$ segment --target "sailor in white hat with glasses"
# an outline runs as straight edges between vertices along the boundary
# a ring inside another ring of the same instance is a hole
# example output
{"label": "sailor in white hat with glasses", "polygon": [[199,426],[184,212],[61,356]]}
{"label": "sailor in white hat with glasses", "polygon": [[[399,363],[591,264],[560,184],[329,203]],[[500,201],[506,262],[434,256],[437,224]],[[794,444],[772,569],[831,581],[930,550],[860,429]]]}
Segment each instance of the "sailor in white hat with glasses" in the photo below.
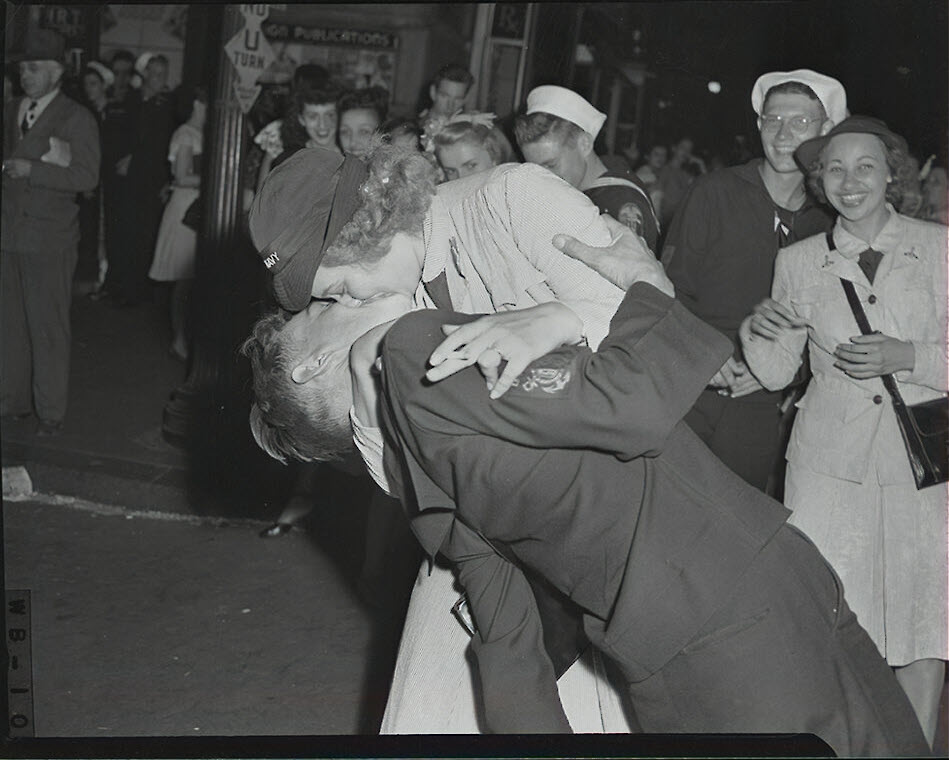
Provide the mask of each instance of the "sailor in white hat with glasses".
{"label": "sailor in white hat with glasses", "polygon": [[763,74],[752,87],[751,102],[756,114],[764,157],[700,177],[689,189],[669,229],[661,257],[681,301],[694,313],[733,339],[736,350],[699,399],[685,420],[726,464],[753,485],[774,494],[782,479],[776,471],[783,459],[781,413],[783,393],[765,391],[743,361],[737,337],[738,326],[755,305],[770,292],[774,260],[779,248],[829,228],[833,219],[807,195],[802,172],[794,160],[794,151],[803,141],[825,133],[846,117],[846,93],[840,81],[807,69]]}

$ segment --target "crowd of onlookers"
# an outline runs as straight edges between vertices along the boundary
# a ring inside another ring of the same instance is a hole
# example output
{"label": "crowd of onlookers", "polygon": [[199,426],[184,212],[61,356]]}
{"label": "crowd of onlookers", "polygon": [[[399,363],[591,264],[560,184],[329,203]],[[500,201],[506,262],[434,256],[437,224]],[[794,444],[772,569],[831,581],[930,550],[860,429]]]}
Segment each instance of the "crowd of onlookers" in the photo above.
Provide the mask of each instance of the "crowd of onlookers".
{"label": "crowd of onlookers", "polygon": [[[705,446],[689,454],[697,474],[707,453],[753,491],[711,490],[707,499],[724,498],[729,510],[754,501],[758,520],[779,500],[840,576],[849,602],[873,644],[858,681],[885,660],[893,668],[874,699],[900,685],[904,727],[918,723],[931,745],[947,660],[945,486],[918,487],[888,398],[897,379],[909,401],[946,405],[946,227],[930,221],[946,221],[945,171],[915,160],[905,140],[877,118],[850,114],[843,83],[809,69],[762,74],[751,92],[763,157],[755,157],[736,141],[736,164],[698,157],[690,138],[652,147],[641,165],[598,154],[594,147],[607,116],[570,88],[545,84],[530,91],[508,137],[489,113],[428,111],[412,151],[392,152],[379,129],[376,149],[358,155],[369,165],[351,223],[319,249],[289,243],[289,232],[302,224],[307,237],[320,212],[295,213],[274,202],[292,187],[337,199],[360,185],[327,186],[334,162],[309,151],[268,175],[251,210],[250,228],[284,312],[262,318],[245,347],[254,367],[256,400],[250,423],[259,445],[278,459],[322,460],[354,443],[379,488],[403,498],[423,548],[451,557],[479,624],[491,626],[473,641],[482,675],[480,696],[490,728],[513,731],[565,724],[560,703],[549,701],[540,680],[514,704],[507,671],[544,654],[521,640],[533,623],[503,547],[518,555],[510,564],[541,575],[562,591],[597,573],[567,550],[556,568],[529,547],[560,540],[573,551],[608,552],[571,524],[532,522],[533,510],[582,509],[588,498],[608,510],[612,498],[579,489],[585,467],[579,465],[561,494],[517,467],[532,457],[522,446],[600,448],[577,417],[577,442],[557,427],[583,401],[576,387],[546,428],[534,424],[546,406],[507,419],[530,387],[554,394],[573,381],[562,356],[518,377],[517,400],[483,413],[480,394],[418,389],[412,378],[438,379],[443,350],[482,370],[490,388],[521,349],[489,316],[464,339],[413,350],[410,329],[381,351],[385,418],[369,425],[372,365],[358,348],[401,309],[438,308],[506,313],[558,300],[572,305],[587,270],[574,271],[550,249],[559,233],[569,232],[586,210],[610,215],[610,245],[572,247],[571,253],[628,295],[644,272],[730,348],[676,414]],[[479,728],[465,675],[449,665],[464,660],[468,642],[441,612],[451,607],[454,580],[424,580],[424,567],[413,592],[383,731],[467,731]],[[722,712],[708,701],[697,712],[664,713],[693,693],[711,694],[733,679],[762,679],[727,654],[731,635],[720,639],[701,678],[654,693],[629,675],[633,701],[668,730],[781,725],[791,705],[807,714],[822,709],[802,693]],[[684,335],[659,346],[644,339],[633,355],[672,362],[677,380],[696,367],[697,357],[670,358],[690,343]],[[641,643],[628,622],[605,641],[628,674],[656,653],[630,655]],[[380,454],[395,442],[403,461],[401,490],[387,481]],[[641,567],[642,575],[624,580],[614,604],[647,589],[658,569]],[[856,324],[840,286],[842,280],[866,306],[873,329]],[[664,529],[634,540],[626,563],[675,531],[675,517]],[[691,502],[685,491],[665,499],[650,491],[659,515]],[[760,662],[780,681],[781,658],[763,638]],[[692,642],[660,669],[675,681],[691,654]],[[841,677],[838,712],[860,703],[848,677]],[[602,338],[580,307],[574,307],[592,349]],[[868,726],[861,719],[837,735],[843,750]],[[521,444],[503,462],[492,462],[497,441]],[[266,535],[279,535],[300,515],[288,510]],[[510,639],[494,628],[508,614],[520,621]],[[631,391],[608,409],[629,411],[639,400]],[[883,752],[884,743],[864,736],[862,751]],[[507,167],[513,141],[526,164]],[[582,686],[560,687],[563,708]],[[463,96],[471,78],[461,76],[452,94]],[[679,611],[685,620],[701,602],[694,598]],[[368,527],[396,535],[381,517]],[[640,420],[631,416],[624,431],[633,438]],[[450,671],[450,693],[434,682]],[[503,503],[512,482],[518,507]],[[390,303],[404,289],[412,305]],[[610,425],[603,420],[595,427],[608,441]],[[321,406],[328,398],[343,399],[342,408]],[[437,164],[429,175],[418,151]],[[615,294],[605,289],[591,299],[609,301]],[[815,676],[818,691],[836,682]],[[849,614],[839,598],[832,614]],[[597,400],[610,390],[595,382]]]}
{"label": "crowd of onlookers", "polygon": [[[946,228],[947,214],[946,170],[915,157],[904,139],[875,117],[851,115],[843,83],[808,69],[762,74],[751,92],[763,157],[739,140],[729,161],[700,153],[690,137],[606,157],[595,148],[607,116],[578,93],[558,85],[535,86],[510,124],[464,107],[474,79],[462,65],[443,66],[428,85],[429,106],[415,115],[389,114],[389,93],[379,86],[346,91],[321,65],[298,66],[284,102],[252,114],[253,140],[241,170],[249,229],[284,311],[263,320],[246,346],[258,379],[251,424],[259,444],[277,458],[322,459],[306,447],[320,445],[335,421],[302,400],[313,382],[342,382],[327,398],[353,398],[338,422],[342,450],[359,449],[380,491],[407,498],[384,480],[382,422],[360,420],[359,381],[349,372],[360,319],[385,303],[395,280],[405,280],[412,307],[506,312],[559,302],[573,304],[589,349],[623,326],[620,314],[641,277],[627,275],[632,261],[664,295],[638,289],[641,299],[680,317],[667,342],[643,340],[644,375],[669,362],[673,370],[643,390],[674,393],[691,372],[694,393],[669,418],[687,424],[683,447],[697,471],[675,473],[676,504],[699,505],[691,529],[713,533],[704,499],[739,525],[714,534],[726,549],[758,536],[761,551],[801,539],[795,532],[761,534],[760,515],[803,529],[842,578],[861,630],[840,597],[831,610],[866,648],[831,702],[850,706],[892,684],[857,685],[880,654],[890,666],[931,746],[947,657],[945,487],[916,488],[888,397],[898,380],[910,402],[946,401]],[[66,410],[70,287],[120,309],[165,294],[172,331],[171,354],[188,358],[188,306],[202,216],[201,179],[208,96],[205,87],[169,89],[166,58],[117,52],[107,66],[94,60],[83,69],[77,103],[61,95],[63,41],[40,34],[18,58],[23,99],[5,92],[3,230],[4,416],[38,415],[41,434],[56,435]],[[477,731],[474,686],[435,682],[434,659],[464,661],[469,634],[417,620],[407,627],[400,662],[427,661],[396,676],[385,731],[407,730],[395,707],[406,696],[429,730]],[[471,472],[477,487],[428,480],[445,459],[405,449],[405,470],[420,499],[487,499],[529,482],[531,470],[494,482],[511,462]],[[751,722],[731,724],[727,705],[705,705],[692,716],[663,712],[675,697],[638,695],[654,730],[717,730],[725,724],[770,731],[785,704],[744,704]],[[554,538],[588,558],[573,570],[592,585],[607,530],[592,539],[568,519],[556,529],[514,514],[509,531],[531,547]],[[382,499],[368,521],[365,594],[387,571],[398,542],[399,512]],[[651,571],[636,576],[634,530],[615,558],[607,585],[629,571],[619,590],[598,589],[592,604],[607,621]],[[322,464],[305,464],[298,471],[296,492],[265,536],[282,535],[311,510]],[[488,538],[457,522],[436,536],[463,567],[482,552],[499,562]],[[519,491],[527,510],[614,499],[592,488],[573,493],[586,468],[560,493]],[[490,687],[487,669],[480,697],[500,726],[531,731],[514,718],[535,695],[505,711],[505,688]],[[528,413],[516,423],[480,432],[479,451],[492,451],[496,441],[521,442],[534,417]],[[757,663],[737,656],[700,674],[712,694],[725,680],[721,668],[755,680]],[[436,597],[413,593],[414,604],[447,625],[454,575]],[[295,364],[277,361],[287,328],[303,333],[294,344],[325,340]],[[527,661],[541,650],[504,639],[482,661]],[[821,559],[797,542],[800,577],[828,580]],[[484,401],[473,393],[432,415],[432,428]],[[698,583],[669,636],[715,593]],[[554,396],[572,381],[559,364],[535,383]],[[713,575],[734,571],[727,550],[704,554],[680,561],[708,561]],[[768,574],[751,592],[784,604],[788,590]],[[788,632],[792,645],[824,657],[826,641],[805,643],[812,627]],[[643,665],[619,651],[623,631],[602,638],[629,674]],[[771,637],[759,641],[767,665],[789,675]],[[845,750],[866,726],[827,728]],[[563,566],[545,566],[547,581],[562,584],[574,558],[567,553]],[[553,237],[569,232],[592,235],[569,253]],[[807,716],[819,711],[802,693],[780,695]],[[697,494],[707,464],[722,492]],[[799,607],[829,621],[809,588]],[[440,435],[472,441],[471,428],[449,425]],[[497,591],[502,571],[482,585],[478,605]],[[457,694],[468,694],[461,719],[446,707]],[[676,357],[698,333],[709,338],[693,354]],[[644,487],[643,503],[656,498],[660,523],[669,504]],[[637,399],[619,393],[614,409],[634,410]],[[387,424],[412,427],[398,404]],[[865,306],[874,329],[863,329],[854,299]],[[338,201],[350,213],[329,232]],[[598,439],[573,448],[603,455]],[[620,386],[604,377],[595,398]],[[605,436],[618,411],[595,426]],[[454,655],[444,646],[452,636],[461,643]],[[663,546],[673,529],[651,536]],[[446,705],[429,704],[439,687]],[[504,359],[498,342],[483,349]],[[311,315],[311,295],[324,302]],[[311,336],[295,324],[310,319]]]}
{"label": "crowd of onlookers", "polygon": [[[73,293],[124,308],[155,297],[168,306],[172,336],[169,352],[180,359],[188,358],[187,315],[202,202],[198,201],[208,89],[204,86],[168,88],[168,61],[163,55],[146,53],[138,57],[119,49],[105,62],[89,61],[78,79],[63,81],[64,90],[92,111],[99,128],[101,160],[98,186],[78,194],[80,237]],[[347,91],[320,65],[305,63],[296,68],[291,82],[252,111],[247,122],[254,140],[245,162],[245,210],[269,171],[302,147],[321,147],[363,158],[375,143],[394,143],[424,150],[437,164],[443,179],[455,179],[500,163],[520,159],[512,147],[513,132],[489,114],[466,112],[464,105],[474,79],[462,65],[447,65],[437,72],[426,91],[431,105],[414,115],[390,115],[388,91],[379,86]],[[692,137],[684,136],[674,142],[657,140],[642,153],[634,143],[621,153],[602,156],[604,167],[623,175],[647,192],[658,226],[650,246],[659,242],[658,229],[666,230],[693,179],[714,169],[741,163],[752,157],[746,141],[738,137],[729,156],[698,150]],[[913,187],[904,194],[899,211],[913,217],[947,221],[946,172],[929,158],[923,162]],[[5,75],[5,101],[13,98],[14,74]]]}

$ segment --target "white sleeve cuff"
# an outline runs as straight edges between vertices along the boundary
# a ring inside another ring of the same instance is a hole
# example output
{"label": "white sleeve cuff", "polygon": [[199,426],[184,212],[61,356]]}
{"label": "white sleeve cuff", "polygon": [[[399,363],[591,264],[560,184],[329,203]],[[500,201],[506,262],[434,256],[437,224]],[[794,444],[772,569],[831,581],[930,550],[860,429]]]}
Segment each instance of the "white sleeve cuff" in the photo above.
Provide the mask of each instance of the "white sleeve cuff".
{"label": "white sleeve cuff", "polygon": [[353,434],[353,440],[374,482],[389,496],[393,496],[384,472],[383,457],[384,446],[381,428],[368,426],[360,422],[352,406],[349,413]]}

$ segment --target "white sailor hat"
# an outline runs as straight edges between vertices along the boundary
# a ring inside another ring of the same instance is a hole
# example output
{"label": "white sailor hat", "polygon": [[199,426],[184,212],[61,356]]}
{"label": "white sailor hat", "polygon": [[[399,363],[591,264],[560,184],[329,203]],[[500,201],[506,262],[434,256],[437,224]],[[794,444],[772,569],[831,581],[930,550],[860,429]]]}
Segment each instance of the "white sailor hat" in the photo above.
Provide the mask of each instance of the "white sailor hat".
{"label": "white sailor hat", "polygon": [[93,70],[102,80],[105,86],[108,87],[114,83],[115,78],[113,73],[109,68],[99,61],[90,61],[86,64],[86,68]]}
{"label": "white sailor hat", "polygon": [[575,92],[566,88],[554,85],[543,85],[533,89],[528,95],[526,114],[531,114],[537,112],[544,112],[561,118],[577,125],[595,139],[606,119],[606,115],[595,108],[585,99]]}
{"label": "white sailor hat", "polygon": [[151,59],[156,56],[156,53],[150,51],[146,51],[139,56],[135,63],[134,69],[140,76],[144,77],[146,68]]}
{"label": "white sailor hat", "polygon": [[756,114],[761,115],[767,93],[774,86],[790,82],[798,82],[811,88],[823,105],[829,119],[838,124],[848,116],[845,88],[838,80],[808,69],[799,69],[787,72],[770,72],[759,77],[752,88],[751,101]]}

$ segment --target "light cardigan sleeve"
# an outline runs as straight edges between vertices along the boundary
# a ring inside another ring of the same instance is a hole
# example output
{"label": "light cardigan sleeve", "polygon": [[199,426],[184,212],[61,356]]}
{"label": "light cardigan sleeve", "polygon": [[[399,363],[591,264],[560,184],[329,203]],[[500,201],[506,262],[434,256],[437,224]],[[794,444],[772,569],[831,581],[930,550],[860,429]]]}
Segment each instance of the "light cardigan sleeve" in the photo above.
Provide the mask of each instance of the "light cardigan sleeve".
{"label": "light cardigan sleeve", "polygon": [[[924,386],[942,392],[949,390],[949,371],[949,345],[944,341],[940,343],[926,343],[918,341],[912,341],[914,348],[914,369],[910,371],[901,371],[896,373],[897,379],[901,382]],[[945,324],[945,316],[942,323]]]}
{"label": "light cardigan sleeve", "polygon": [[[783,330],[780,337],[773,340],[752,334],[742,340],[742,349],[746,363],[753,374],[765,388],[771,391],[779,390],[787,386],[793,379],[802,361],[803,350],[806,344],[808,335],[806,327]],[[782,248],[777,255],[771,297],[797,314],[791,298],[794,289],[792,270],[794,263],[803,259]]]}
{"label": "light cardigan sleeve", "polygon": [[901,371],[894,374],[898,381],[927,387],[945,393],[949,387],[949,336],[947,336],[947,322],[949,322],[949,261],[947,257],[949,253],[949,228],[942,225],[933,225],[923,229],[932,235],[932,240],[926,240],[923,245],[926,258],[932,262],[932,276],[926,280],[926,284],[932,288],[932,301],[934,305],[933,324],[939,326],[937,341],[912,340],[915,358],[913,371]]}
{"label": "light cardigan sleeve", "polygon": [[610,321],[625,293],[586,265],[568,256],[554,246],[551,239],[558,234],[568,234],[591,246],[603,247],[611,244],[611,235],[597,208],[588,197],[549,171],[533,164],[525,164],[506,174],[503,189],[506,195],[511,231],[518,249],[536,270],[543,274],[545,282],[557,300],[569,306],[583,322],[585,336],[589,345],[595,347],[607,334]]}

